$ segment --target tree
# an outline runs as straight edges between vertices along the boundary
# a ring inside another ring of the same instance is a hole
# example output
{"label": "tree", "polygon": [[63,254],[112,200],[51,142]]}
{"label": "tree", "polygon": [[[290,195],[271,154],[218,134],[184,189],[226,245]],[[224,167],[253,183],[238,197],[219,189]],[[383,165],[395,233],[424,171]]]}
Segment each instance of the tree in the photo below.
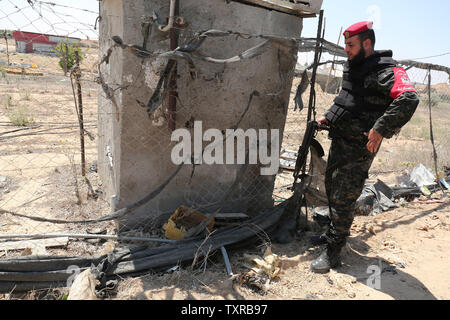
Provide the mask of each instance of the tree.
{"label": "tree", "polygon": [[78,52],[79,58],[79,62],[81,63],[84,57],[81,50],[80,46],[76,43],[70,43],[68,39],[65,40],[67,41],[59,43],[54,51],[60,59],[58,64],[63,69],[65,76],[71,70],[76,63],[75,52]]}

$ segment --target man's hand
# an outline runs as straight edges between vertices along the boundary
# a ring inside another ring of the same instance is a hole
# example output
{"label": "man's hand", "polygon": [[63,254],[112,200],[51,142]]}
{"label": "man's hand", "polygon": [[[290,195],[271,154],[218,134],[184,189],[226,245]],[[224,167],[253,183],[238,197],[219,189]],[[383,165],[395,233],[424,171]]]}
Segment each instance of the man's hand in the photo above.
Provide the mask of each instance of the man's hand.
{"label": "man's hand", "polygon": [[383,138],[384,137],[373,129],[372,129],[368,132],[370,133],[364,133],[365,136],[367,136],[369,141],[368,142],[366,146],[369,151],[373,153],[377,152],[378,149]]}
{"label": "man's hand", "polygon": [[[320,125],[324,126],[328,126],[329,124],[328,125],[328,120],[324,117],[323,117],[319,119],[318,118],[317,123]],[[318,128],[318,131],[320,131],[323,129]]]}

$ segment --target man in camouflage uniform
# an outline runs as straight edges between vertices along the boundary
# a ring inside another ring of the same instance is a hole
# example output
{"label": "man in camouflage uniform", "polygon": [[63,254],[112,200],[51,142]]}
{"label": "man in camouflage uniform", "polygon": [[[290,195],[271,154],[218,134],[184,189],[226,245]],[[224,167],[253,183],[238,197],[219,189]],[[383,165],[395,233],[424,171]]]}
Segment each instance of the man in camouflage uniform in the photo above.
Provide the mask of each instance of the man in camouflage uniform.
{"label": "man in camouflage uniform", "polygon": [[396,62],[392,58],[392,51],[374,51],[375,37],[371,22],[360,22],[347,29],[344,34],[348,59],[344,71],[342,90],[335,100],[333,105],[318,122],[331,128],[329,136],[332,140],[327,165],[325,180],[327,194],[331,210],[330,214],[331,222],[327,231],[320,238],[328,247],[311,265],[313,272],[324,273],[340,265],[340,252],[350,233],[355,203],[361,193],[371,165],[378,151],[383,138],[389,139],[401,129],[411,118],[419,103],[418,95],[409,80],[405,70],[396,66]]}

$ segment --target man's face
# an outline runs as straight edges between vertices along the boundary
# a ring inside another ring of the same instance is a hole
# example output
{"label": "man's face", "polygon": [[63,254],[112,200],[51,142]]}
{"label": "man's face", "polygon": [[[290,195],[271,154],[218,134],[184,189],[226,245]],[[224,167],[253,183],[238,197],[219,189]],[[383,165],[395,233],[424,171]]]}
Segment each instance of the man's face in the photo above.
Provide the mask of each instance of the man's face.
{"label": "man's face", "polygon": [[356,57],[357,57],[361,50],[362,49],[360,40],[358,36],[354,36],[345,40],[345,51],[349,60],[351,61],[352,60]]}

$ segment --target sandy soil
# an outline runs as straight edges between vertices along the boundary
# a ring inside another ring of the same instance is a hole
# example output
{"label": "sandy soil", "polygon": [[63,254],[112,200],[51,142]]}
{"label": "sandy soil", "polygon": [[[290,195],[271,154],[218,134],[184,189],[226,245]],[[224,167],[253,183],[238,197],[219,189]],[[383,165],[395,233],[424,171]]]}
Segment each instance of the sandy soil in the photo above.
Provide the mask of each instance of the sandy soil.
{"label": "sandy soil", "polygon": [[[270,282],[269,290],[265,294],[259,290],[245,284],[240,284],[237,280],[227,276],[220,256],[212,257],[205,272],[201,270],[192,271],[189,266],[171,273],[124,280],[119,286],[117,299],[188,299],[211,300],[220,299],[255,300],[331,299],[449,299],[450,293],[448,269],[449,265],[447,252],[450,248],[448,237],[450,217],[447,203],[431,205],[409,204],[402,208],[373,217],[356,217],[352,229],[352,234],[343,253],[343,266],[324,275],[314,273],[310,271],[310,262],[318,256],[321,248],[311,246],[309,239],[313,232],[299,234],[297,242],[287,245],[272,245],[272,251],[281,257],[282,273]],[[261,255],[264,247],[255,247],[231,253],[230,258],[234,274],[249,271],[243,264],[243,255],[250,253]],[[367,284],[376,284],[368,279],[375,274],[367,271],[370,266],[374,266],[381,271],[379,290]]]}
{"label": "sandy soil", "polygon": [[[450,215],[448,195],[437,193],[432,196],[443,202],[430,204],[407,202],[402,207],[374,216],[359,216],[355,218],[350,239],[343,253],[343,266],[325,275],[313,274],[308,267],[322,249],[311,245],[308,237],[320,231],[312,220],[309,224],[309,231],[298,234],[297,241],[288,245],[268,244],[229,252],[234,277],[227,276],[221,254],[212,255],[205,261],[207,269],[185,266],[163,274],[123,279],[112,299],[307,299],[450,299],[450,280],[449,269],[450,235],[449,231]],[[70,81],[57,67],[57,59],[36,55],[10,55],[13,62],[35,64],[45,75],[38,78],[8,75],[0,79],[0,141],[0,176],[6,177],[6,183],[0,187],[0,209],[25,214],[60,219],[83,219],[100,217],[111,210],[102,192],[102,184],[95,170],[96,140],[90,140],[86,135],[87,177],[81,177],[79,162],[79,131]],[[409,133],[384,142],[372,168],[368,183],[380,179],[389,184],[396,184],[398,175],[421,162],[431,167],[431,143],[417,128],[426,127],[426,107],[421,105],[417,113],[417,121],[411,123]],[[280,259],[282,272],[270,282],[267,293],[238,281],[239,275],[250,270],[244,263],[244,254],[262,254],[268,245]],[[91,47],[83,64],[83,93],[86,129],[96,138],[97,102],[98,88],[94,81],[97,50]],[[2,212],[0,219],[0,234],[55,232],[86,233],[88,226],[71,226],[37,222]],[[70,240],[66,247],[46,249],[52,255],[96,255],[110,251],[116,244],[111,242],[91,242]],[[303,136],[306,112],[294,112],[291,102],[284,138],[283,148],[296,150]],[[448,138],[449,105],[438,106],[442,112],[436,121],[443,129],[436,134],[440,168],[448,164],[449,147]],[[33,120],[34,127],[26,129],[11,124],[10,113],[20,107],[26,107]],[[275,199],[289,198],[290,193],[285,186],[292,183],[292,172],[284,172],[277,177]],[[334,96],[318,92],[317,105],[318,117],[331,103]],[[370,287],[374,273],[369,270],[380,270],[380,289]],[[112,234],[116,231],[113,222],[95,226]],[[22,251],[0,252],[0,259],[21,255]],[[329,142],[325,133],[320,133],[317,138],[327,151]],[[299,79],[295,79],[292,90],[294,94]],[[92,191],[87,187],[86,178],[92,184]],[[444,84],[439,84],[439,90],[445,90]],[[308,93],[303,100],[308,102]]]}

